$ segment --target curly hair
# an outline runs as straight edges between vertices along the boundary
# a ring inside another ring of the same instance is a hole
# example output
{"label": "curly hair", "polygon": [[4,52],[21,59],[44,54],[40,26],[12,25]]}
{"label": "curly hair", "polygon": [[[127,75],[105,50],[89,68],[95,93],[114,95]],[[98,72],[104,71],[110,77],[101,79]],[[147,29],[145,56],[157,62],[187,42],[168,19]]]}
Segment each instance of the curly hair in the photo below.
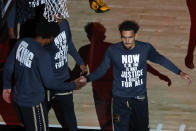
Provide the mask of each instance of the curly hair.
{"label": "curly hair", "polygon": [[42,38],[46,38],[55,37],[60,33],[60,29],[59,25],[55,22],[42,21],[38,23],[37,23],[35,32],[36,34],[36,36],[41,36]]}
{"label": "curly hair", "polygon": [[139,25],[134,21],[128,20],[124,21],[119,25],[119,30],[120,32],[125,31],[133,30],[135,34],[136,33],[137,33],[139,29]]}

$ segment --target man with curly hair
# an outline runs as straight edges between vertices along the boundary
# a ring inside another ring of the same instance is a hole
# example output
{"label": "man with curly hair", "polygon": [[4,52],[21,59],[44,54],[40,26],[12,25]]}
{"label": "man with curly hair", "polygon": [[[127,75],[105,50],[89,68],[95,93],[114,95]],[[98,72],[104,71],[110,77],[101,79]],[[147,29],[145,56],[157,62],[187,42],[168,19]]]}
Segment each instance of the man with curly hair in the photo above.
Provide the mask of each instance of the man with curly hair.
{"label": "man with curly hair", "polygon": [[189,81],[189,86],[192,82],[192,78],[190,76],[183,72],[169,60],[158,52],[156,50],[150,43],[143,42],[141,41],[135,40],[136,34],[139,30],[139,26],[136,22],[132,21],[124,21],[119,25],[119,29],[121,36],[122,42],[112,45],[107,49],[101,64],[94,72],[87,76],[87,81],[93,81],[103,76],[112,64],[113,68],[113,78],[114,76],[112,93],[113,101],[113,122],[115,131],[127,131],[131,130],[138,131],[149,131],[149,121],[148,104],[146,84],[147,68],[147,60],[159,64],[163,66],[174,73]]}

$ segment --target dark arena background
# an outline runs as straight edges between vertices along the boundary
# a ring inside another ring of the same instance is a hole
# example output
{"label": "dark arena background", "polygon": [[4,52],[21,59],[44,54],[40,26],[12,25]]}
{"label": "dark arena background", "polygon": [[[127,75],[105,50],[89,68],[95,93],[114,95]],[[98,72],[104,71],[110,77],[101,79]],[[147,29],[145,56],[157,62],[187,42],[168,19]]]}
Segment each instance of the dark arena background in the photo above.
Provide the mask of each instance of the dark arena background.
{"label": "dark arena background", "polygon": [[[154,64],[149,62],[149,68],[152,72],[148,72],[147,81],[148,96],[149,102],[150,131],[196,131],[196,68],[193,68],[193,64],[196,64],[196,50],[194,53],[194,49],[196,45],[196,0],[103,0],[110,7],[110,11],[103,13],[96,13],[90,8],[88,0],[68,0],[67,5],[70,17],[68,19],[71,29],[73,42],[78,51],[81,47],[90,43],[87,37],[87,35],[84,29],[85,25],[90,22],[99,22],[106,30],[106,37],[105,41],[111,43],[116,43],[120,41],[120,34],[118,30],[118,25],[125,20],[134,20],[138,22],[140,26],[140,29],[137,38],[139,40],[151,43],[159,52],[168,58],[181,69],[192,76],[193,82],[191,86],[187,88],[188,84],[186,80],[182,79],[178,76],[159,65]],[[97,114],[94,102],[92,87],[92,83],[89,83],[80,90],[74,92],[74,97],[75,109],[78,125],[78,129],[83,130],[100,130],[100,123],[102,120],[98,119],[100,113]],[[19,125],[13,105],[5,103],[0,95],[0,131],[15,130],[24,130]],[[51,110],[49,114],[49,125],[51,130],[62,130],[53,110]],[[75,66],[75,62],[70,55],[68,62],[71,71]],[[0,45],[1,53],[0,61],[3,66],[3,51],[5,51],[2,46],[3,42]],[[101,96],[107,96],[108,90],[103,88]],[[103,81],[101,86],[106,86]],[[100,106],[98,110],[104,110]],[[97,52],[98,55],[104,52]],[[0,72],[2,73],[2,66]],[[93,59],[97,59],[95,56]],[[169,87],[168,84],[172,84]]]}

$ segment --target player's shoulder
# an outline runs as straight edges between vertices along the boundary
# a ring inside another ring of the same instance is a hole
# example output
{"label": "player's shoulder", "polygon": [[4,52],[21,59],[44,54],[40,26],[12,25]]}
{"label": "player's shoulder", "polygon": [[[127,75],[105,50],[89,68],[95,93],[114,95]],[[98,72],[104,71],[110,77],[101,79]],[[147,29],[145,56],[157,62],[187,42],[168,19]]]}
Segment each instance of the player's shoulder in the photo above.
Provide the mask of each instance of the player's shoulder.
{"label": "player's shoulder", "polygon": [[117,48],[121,47],[122,43],[123,42],[120,42],[112,44],[108,47],[111,48]]}
{"label": "player's shoulder", "polygon": [[120,49],[120,50],[123,49],[123,45],[122,47],[123,43],[122,42],[118,42],[118,43],[111,44],[108,48],[107,50],[114,52]]}
{"label": "player's shoulder", "polygon": [[34,54],[34,56],[43,56],[41,55],[45,53],[45,50],[44,52],[43,47],[40,43],[36,41],[32,38],[30,38],[26,37],[28,38],[23,38],[19,40],[16,44],[17,44],[16,46],[16,50],[25,50]]}
{"label": "player's shoulder", "polygon": [[147,42],[139,41],[140,40],[135,40],[136,45],[142,47],[143,48],[147,48],[152,46],[151,43]]}
{"label": "player's shoulder", "polygon": [[142,41],[136,40],[135,39],[135,43],[141,46],[148,46],[150,43]]}
{"label": "player's shoulder", "polygon": [[27,47],[36,46],[37,44],[37,42],[31,38],[26,37],[28,38],[24,38],[20,39],[17,43],[19,44],[23,44],[22,45]]}
{"label": "player's shoulder", "polygon": [[62,19],[62,21],[61,25],[64,25],[69,26],[69,23],[67,19]]}
{"label": "player's shoulder", "polygon": [[26,43],[28,47],[27,48],[31,51],[38,55],[40,55],[44,53],[45,53],[45,49],[44,48],[40,43],[36,41],[32,38],[24,38],[20,40],[22,41],[20,42],[22,42]]}

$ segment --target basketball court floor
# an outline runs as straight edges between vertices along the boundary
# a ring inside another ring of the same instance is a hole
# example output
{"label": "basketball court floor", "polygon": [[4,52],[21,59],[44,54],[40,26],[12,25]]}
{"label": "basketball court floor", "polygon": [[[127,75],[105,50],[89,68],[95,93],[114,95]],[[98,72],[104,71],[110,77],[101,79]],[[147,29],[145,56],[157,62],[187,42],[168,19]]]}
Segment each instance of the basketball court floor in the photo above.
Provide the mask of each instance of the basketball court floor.
{"label": "basketball court floor", "polygon": [[[120,41],[120,35],[118,29],[118,24],[125,20],[134,20],[138,22],[140,26],[140,29],[137,38],[139,40],[151,43],[158,51],[172,61],[182,70],[192,76],[193,80],[191,87],[187,88],[188,82],[159,65],[148,63],[163,74],[167,75],[171,80],[172,84],[169,88],[166,82],[159,79],[158,77],[148,73],[148,80],[147,84],[149,101],[150,127],[152,131],[196,131],[196,69],[190,69],[186,67],[184,62],[189,42],[190,28],[191,24],[189,12],[186,2],[186,0],[104,0],[111,9],[111,11],[104,13],[96,13],[89,7],[88,0],[68,0],[68,9],[70,17],[68,18],[71,28],[73,41],[77,49],[89,43],[83,27],[89,22],[100,22],[106,29],[106,40],[104,41],[115,43]],[[91,83],[88,83],[85,87],[78,91],[74,91],[74,96],[75,108],[78,124],[82,128],[99,129],[99,124],[98,122],[94,104]],[[57,127],[59,126],[52,109],[49,115],[50,122],[50,126]],[[69,56],[69,64],[70,68],[74,67],[76,62]],[[194,54],[195,58],[193,61],[196,65],[196,51]],[[0,121],[4,121],[3,120],[0,115]],[[0,108],[4,108],[6,106],[1,106]]]}

